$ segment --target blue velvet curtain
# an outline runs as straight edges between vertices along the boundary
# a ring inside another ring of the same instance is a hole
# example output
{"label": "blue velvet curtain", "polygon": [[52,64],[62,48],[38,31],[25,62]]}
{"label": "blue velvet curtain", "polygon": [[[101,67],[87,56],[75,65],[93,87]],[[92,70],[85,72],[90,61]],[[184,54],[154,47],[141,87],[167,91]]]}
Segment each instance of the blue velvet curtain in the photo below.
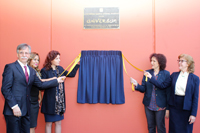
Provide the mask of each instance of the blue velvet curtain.
{"label": "blue velvet curtain", "polygon": [[121,104],[125,103],[124,91],[123,70],[122,54],[121,51],[82,51],[81,54],[79,73],[78,89],[77,98],[77,102],[80,103],[104,103]]}

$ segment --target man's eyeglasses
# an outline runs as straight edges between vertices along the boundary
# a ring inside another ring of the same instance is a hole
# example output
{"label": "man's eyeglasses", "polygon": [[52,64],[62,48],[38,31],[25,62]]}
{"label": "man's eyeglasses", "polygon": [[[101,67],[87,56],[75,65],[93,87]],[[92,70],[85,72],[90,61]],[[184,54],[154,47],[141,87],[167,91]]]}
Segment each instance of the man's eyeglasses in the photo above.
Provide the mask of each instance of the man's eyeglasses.
{"label": "man's eyeglasses", "polygon": [[181,63],[186,62],[188,61],[185,60],[177,60],[178,64],[180,61]]}

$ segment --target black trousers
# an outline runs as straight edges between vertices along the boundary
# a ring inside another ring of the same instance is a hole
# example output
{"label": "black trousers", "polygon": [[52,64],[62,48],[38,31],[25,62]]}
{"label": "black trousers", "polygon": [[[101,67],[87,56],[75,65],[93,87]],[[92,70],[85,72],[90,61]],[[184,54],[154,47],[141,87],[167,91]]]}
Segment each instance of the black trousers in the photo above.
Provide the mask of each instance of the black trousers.
{"label": "black trousers", "polygon": [[13,115],[4,115],[6,121],[7,133],[30,133],[30,117],[29,115],[18,117],[17,117]]}
{"label": "black trousers", "polygon": [[149,133],[156,133],[156,126],[157,128],[157,132],[160,133],[166,133],[165,122],[165,112],[166,110],[157,111],[153,111],[149,110],[145,105],[145,111],[147,120]]}

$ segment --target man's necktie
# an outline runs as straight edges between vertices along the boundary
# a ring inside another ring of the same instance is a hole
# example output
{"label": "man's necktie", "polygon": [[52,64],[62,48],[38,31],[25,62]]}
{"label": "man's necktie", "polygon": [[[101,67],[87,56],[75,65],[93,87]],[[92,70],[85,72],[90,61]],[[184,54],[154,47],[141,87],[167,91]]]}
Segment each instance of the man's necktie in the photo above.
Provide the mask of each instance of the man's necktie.
{"label": "man's necktie", "polygon": [[27,70],[27,66],[24,66],[25,70],[25,75],[27,83],[28,83],[29,76]]}

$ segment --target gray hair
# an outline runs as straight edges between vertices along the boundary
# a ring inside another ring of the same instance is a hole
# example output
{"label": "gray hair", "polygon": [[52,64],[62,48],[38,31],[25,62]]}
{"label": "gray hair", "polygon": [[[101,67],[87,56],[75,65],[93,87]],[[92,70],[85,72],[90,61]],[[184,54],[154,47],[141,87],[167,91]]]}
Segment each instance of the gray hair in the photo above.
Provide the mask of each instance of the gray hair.
{"label": "gray hair", "polygon": [[19,50],[24,49],[27,47],[29,48],[29,53],[31,53],[31,46],[27,44],[23,43],[21,45],[20,43],[17,47],[17,53],[19,53]]}

